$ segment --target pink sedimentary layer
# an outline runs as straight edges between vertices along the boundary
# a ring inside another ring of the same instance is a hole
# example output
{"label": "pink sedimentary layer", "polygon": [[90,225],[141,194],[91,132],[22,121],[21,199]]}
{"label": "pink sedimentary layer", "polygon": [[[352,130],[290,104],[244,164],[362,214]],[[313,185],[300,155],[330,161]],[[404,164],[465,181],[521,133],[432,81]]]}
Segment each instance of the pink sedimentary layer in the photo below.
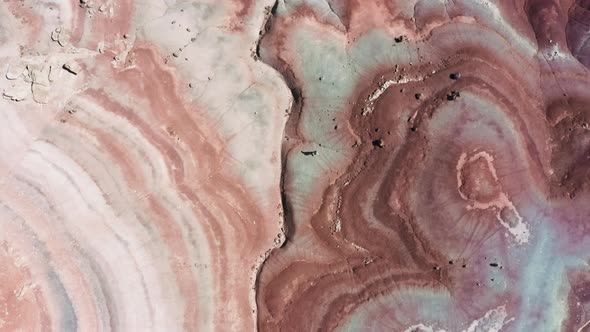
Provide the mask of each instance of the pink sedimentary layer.
{"label": "pink sedimentary layer", "polygon": [[0,274],[0,330],[160,331],[187,330],[255,330],[254,281],[266,252],[281,241],[280,144],[289,94],[277,73],[251,56],[269,3],[200,1],[167,6],[156,1],[90,1],[62,3],[23,1],[0,5],[2,40],[0,63],[2,67],[2,132],[0,166],[0,260],[5,271]]}

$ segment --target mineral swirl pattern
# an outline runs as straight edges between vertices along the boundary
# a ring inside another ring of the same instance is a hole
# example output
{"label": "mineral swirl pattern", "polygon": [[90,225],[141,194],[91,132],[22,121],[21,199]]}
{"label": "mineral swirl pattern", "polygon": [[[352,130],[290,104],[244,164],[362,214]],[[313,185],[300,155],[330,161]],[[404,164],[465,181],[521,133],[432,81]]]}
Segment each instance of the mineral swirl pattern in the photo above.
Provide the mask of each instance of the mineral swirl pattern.
{"label": "mineral swirl pattern", "polygon": [[0,331],[251,331],[256,329],[255,278],[267,251],[281,241],[280,144],[290,96],[278,73],[252,57],[268,3],[210,2],[112,1],[8,1],[0,5],[1,90],[0,123]]}
{"label": "mineral swirl pattern", "polygon": [[295,97],[283,147],[287,240],[283,247],[274,251],[263,266],[257,293],[259,325],[263,331],[583,331],[589,324],[590,185],[590,81],[586,43],[590,29],[590,4],[582,1],[336,1],[279,1],[261,44],[261,57],[283,74]]}
{"label": "mineral swirl pattern", "polygon": [[584,332],[590,325],[590,0],[6,0],[0,7],[0,331],[311,331],[480,332],[496,331]]}

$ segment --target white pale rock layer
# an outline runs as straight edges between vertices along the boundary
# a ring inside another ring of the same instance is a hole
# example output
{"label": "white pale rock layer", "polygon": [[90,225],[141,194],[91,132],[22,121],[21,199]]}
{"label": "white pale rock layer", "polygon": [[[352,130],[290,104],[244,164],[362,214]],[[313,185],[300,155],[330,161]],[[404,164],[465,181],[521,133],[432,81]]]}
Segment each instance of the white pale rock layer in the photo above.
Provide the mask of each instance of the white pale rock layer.
{"label": "white pale rock layer", "polygon": [[73,1],[56,3],[47,1],[4,2],[0,7],[0,93],[0,265],[0,331],[107,331],[252,330],[256,328],[255,279],[267,251],[282,241],[280,182],[280,144],[290,96],[278,73],[256,59],[253,51],[272,2],[195,1],[191,2],[131,1]]}

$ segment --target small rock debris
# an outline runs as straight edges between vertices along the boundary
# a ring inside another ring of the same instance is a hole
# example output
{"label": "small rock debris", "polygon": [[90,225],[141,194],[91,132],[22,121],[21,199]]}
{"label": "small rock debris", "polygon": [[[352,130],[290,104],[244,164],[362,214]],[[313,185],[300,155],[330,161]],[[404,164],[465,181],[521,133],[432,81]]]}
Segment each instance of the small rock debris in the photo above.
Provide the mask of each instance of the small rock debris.
{"label": "small rock debris", "polygon": [[16,80],[20,78],[23,75],[24,69],[22,66],[10,64],[6,72],[5,77],[8,80]]}
{"label": "small rock debris", "polygon": [[382,139],[376,139],[372,141],[372,145],[376,147],[382,148],[384,147],[384,143]]}
{"label": "small rock debris", "polygon": [[399,36],[394,38],[394,39],[396,43],[401,43],[405,38],[405,36],[403,35]]}
{"label": "small rock debris", "polygon": [[500,265],[497,263],[490,263],[489,265],[492,267],[497,267]]}
{"label": "small rock debris", "polygon": [[27,94],[25,90],[21,89],[16,89],[12,91],[4,91],[2,95],[3,95],[4,98],[12,101],[16,101],[16,102],[25,100],[27,98]]}
{"label": "small rock debris", "polygon": [[61,32],[61,28],[60,27],[56,28],[53,32],[52,30],[51,36],[51,39],[54,41],[58,41],[59,35]]}
{"label": "small rock debris", "polygon": [[315,156],[317,155],[317,151],[315,150],[311,151],[301,151],[303,155],[308,156]]}
{"label": "small rock debris", "polygon": [[447,94],[447,100],[452,101],[453,101],[460,97],[460,93],[457,91],[454,90]]}
{"label": "small rock debris", "polygon": [[61,67],[72,74],[77,75],[80,71],[81,69],[79,65],[75,63],[71,62],[73,63],[66,63]]}
{"label": "small rock debris", "polygon": [[68,45],[70,38],[70,34],[68,30],[66,29],[62,29],[61,27],[57,27],[51,34],[51,38],[52,40],[57,42],[61,47],[65,47]]}
{"label": "small rock debris", "polygon": [[416,93],[415,95],[415,99],[418,100],[420,100],[422,98],[422,94],[420,93]]}
{"label": "small rock debris", "polygon": [[461,74],[457,72],[458,73],[451,73],[449,76],[450,79],[454,80],[458,80],[461,76]]}

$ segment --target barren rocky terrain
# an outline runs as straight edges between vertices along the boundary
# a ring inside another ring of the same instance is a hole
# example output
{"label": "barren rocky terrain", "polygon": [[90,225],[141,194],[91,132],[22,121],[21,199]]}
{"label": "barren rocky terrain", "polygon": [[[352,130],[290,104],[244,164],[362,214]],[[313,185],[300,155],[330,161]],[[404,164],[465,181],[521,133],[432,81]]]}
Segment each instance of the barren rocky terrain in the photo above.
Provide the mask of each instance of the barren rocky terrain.
{"label": "barren rocky terrain", "polygon": [[4,0],[0,5],[0,196],[0,331],[565,331],[586,332],[590,323],[590,0],[148,0]]}

